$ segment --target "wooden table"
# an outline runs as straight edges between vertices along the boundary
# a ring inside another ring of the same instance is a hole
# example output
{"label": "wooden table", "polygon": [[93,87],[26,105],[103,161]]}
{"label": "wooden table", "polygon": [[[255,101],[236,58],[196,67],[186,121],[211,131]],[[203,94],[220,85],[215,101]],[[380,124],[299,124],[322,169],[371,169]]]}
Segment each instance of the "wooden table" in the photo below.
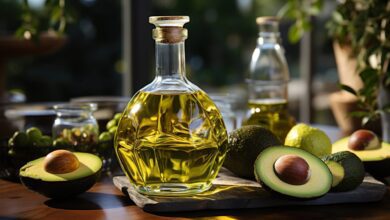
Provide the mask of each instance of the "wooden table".
{"label": "wooden table", "polygon": [[48,199],[25,188],[19,183],[15,183],[0,179],[0,219],[70,219],[74,220],[85,219],[89,220],[98,219],[113,219],[117,220],[124,219],[193,219],[193,218],[226,220],[235,219],[283,219],[287,218],[294,219],[314,219],[343,218],[390,219],[390,185],[384,199],[380,202],[376,203],[335,205],[302,207],[286,207],[255,209],[229,210],[213,210],[197,212],[165,213],[148,213],[137,207],[112,184],[111,179],[106,177],[87,192],[76,198],[65,201],[57,201]]}

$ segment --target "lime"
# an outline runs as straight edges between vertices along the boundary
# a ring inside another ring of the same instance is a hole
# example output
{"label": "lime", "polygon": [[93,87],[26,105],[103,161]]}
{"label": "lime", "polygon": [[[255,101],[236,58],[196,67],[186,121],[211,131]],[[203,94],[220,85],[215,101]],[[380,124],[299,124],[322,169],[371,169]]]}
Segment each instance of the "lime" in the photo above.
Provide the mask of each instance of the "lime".
{"label": "lime", "polygon": [[30,141],[30,142],[34,142],[34,143],[38,141],[41,137],[42,136],[42,132],[37,128],[36,127],[32,127],[28,129],[27,130],[26,132],[28,137]]}
{"label": "lime", "polygon": [[285,145],[293,147],[297,147],[307,151],[317,156],[317,157],[321,157],[326,155],[331,154],[332,148],[331,142],[328,136],[324,132],[319,129],[310,126],[305,124],[297,124],[290,130],[286,137],[285,141]]}

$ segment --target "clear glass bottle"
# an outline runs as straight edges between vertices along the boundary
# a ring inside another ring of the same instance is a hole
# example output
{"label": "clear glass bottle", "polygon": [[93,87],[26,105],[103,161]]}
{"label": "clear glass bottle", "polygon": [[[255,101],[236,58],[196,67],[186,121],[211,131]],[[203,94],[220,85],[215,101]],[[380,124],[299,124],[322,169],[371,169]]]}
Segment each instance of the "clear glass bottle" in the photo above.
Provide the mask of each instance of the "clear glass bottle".
{"label": "clear glass bottle", "polygon": [[226,127],[227,132],[229,133],[235,129],[237,128],[237,118],[235,113],[232,108],[230,100],[228,95],[224,94],[220,94],[216,93],[212,94],[209,93],[209,95],[212,100],[218,108],[220,111],[224,121],[224,123]]}
{"label": "clear glass bottle", "polygon": [[185,73],[185,60],[184,41],[187,37],[187,30],[182,26],[190,20],[188,16],[156,16],[149,18],[149,22],[157,26],[153,31],[153,37],[156,42],[156,76],[154,80],[135,94],[128,104],[122,115],[118,127],[115,140],[115,148],[121,167],[137,191],[144,194],[170,196],[195,194],[209,189],[211,182],[216,176],[223,162],[227,149],[227,132],[220,112],[205,92],[187,80]]}
{"label": "clear glass bottle", "polygon": [[56,146],[61,147],[69,147],[73,150],[78,151],[95,153],[98,141],[99,129],[97,122],[92,113],[97,110],[97,105],[92,103],[76,104],[78,103],[71,103],[69,104],[60,104],[53,107],[55,111],[57,116],[54,122],[52,130],[52,135]]}
{"label": "clear glass bottle", "polygon": [[256,21],[259,26],[259,37],[257,41],[257,46],[252,55],[249,74],[247,78],[248,95],[249,95],[247,114],[242,125],[260,125],[269,129],[283,141],[291,128],[295,123],[294,119],[288,114],[288,102],[287,89],[289,78],[289,72],[282,45],[280,44],[281,40],[280,36],[278,19],[274,17],[259,17]]}

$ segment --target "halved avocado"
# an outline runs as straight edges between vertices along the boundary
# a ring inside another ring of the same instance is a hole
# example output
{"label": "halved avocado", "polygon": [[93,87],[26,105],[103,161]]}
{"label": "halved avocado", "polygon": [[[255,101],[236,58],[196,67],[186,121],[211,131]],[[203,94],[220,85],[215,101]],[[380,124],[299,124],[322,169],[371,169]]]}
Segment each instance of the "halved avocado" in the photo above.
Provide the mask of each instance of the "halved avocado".
{"label": "halved avocado", "polygon": [[71,172],[60,174],[55,174],[47,172],[44,167],[45,156],[29,162],[20,169],[19,175],[22,183],[28,188],[50,198],[62,198],[74,196],[84,192],[93,186],[100,176],[102,166],[102,162],[100,158],[92,154],[77,152],[73,152],[79,161],[79,167],[75,170]]}
{"label": "halved avocado", "polygon": [[[322,196],[328,192],[331,188],[332,182],[332,175],[326,164],[320,159],[314,155],[302,149],[283,146],[276,146],[274,147],[270,147],[262,151],[255,162],[255,175],[257,180],[265,189],[269,189],[275,192],[292,197],[299,198],[314,198]],[[307,178],[304,183],[296,184],[292,184],[282,178],[277,172],[275,168],[275,165],[279,159],[287,155],[290,156],[294,156],[303,159],[307,163],[309,170]]]}
{"label": "halved avocado", "polygon": [[385,177],[390,176],[390,169],[388,169],[390,166],[390,143],[382,142],[380,147],[375,149],[367,150],[361,150],[357,151],[351,150],[348,146],[349,137],[345,137],[333,143],[332,148],[332,153],[335,153],[343,151],[349,151],[353,153],[360,158],[363,162],[366,171],[378,179],[382,179]]}

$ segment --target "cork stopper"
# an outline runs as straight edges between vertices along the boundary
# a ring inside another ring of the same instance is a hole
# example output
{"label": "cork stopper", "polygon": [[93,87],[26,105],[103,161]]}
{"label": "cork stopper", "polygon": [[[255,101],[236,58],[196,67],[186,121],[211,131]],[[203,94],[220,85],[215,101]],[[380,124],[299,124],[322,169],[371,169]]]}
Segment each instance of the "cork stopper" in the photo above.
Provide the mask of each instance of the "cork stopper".
{"label": "cork stopper", "polygon": [[266,24],[275,23],[279,23],[280,19],[278,17],[272,16],[263,16],[261,17],[257,17],[256,19],[256,23],[259,25]]}
{"label": "cork stopper", "polygon": [[188,38],[187,37],[188,34],[187,29],[183,28],[184,24],[189,22],[189,17],[187,16],[153,16],[149,17],[149,23],[153,24],[157,27],[153,30],[153,38],[157,41],[155,42],[166,43],[178,43],[183,41]]}
{"label": "cork stopper", "polygon": [[277,17],[269,16],[266,16],[262,17],[258,17],[256,20],[257,25],[258,23],[259,29],[259,36],[268,37],[275,36],[279,36],[279,23],[280,19]]}

